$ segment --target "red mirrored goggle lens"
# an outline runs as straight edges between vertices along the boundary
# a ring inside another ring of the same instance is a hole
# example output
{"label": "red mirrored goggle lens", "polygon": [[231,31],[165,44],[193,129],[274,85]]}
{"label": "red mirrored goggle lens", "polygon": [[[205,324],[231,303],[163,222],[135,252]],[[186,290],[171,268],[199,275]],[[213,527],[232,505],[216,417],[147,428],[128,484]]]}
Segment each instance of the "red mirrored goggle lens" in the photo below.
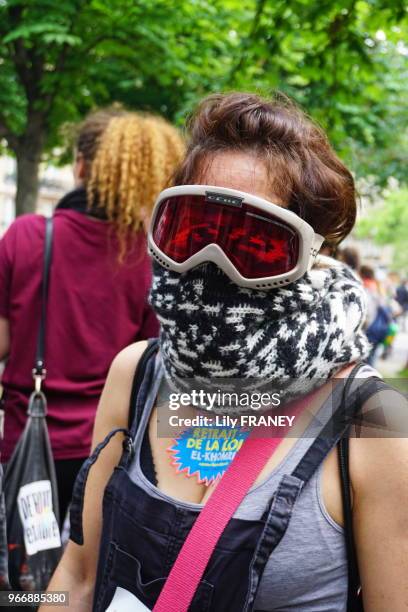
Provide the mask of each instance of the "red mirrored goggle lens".
{"label": "red mirrored goggle lens", "polygon": [[167,256],[177,263],[182,263],[211,243],[217,244],[227,256],[243,277],[251,279],[280,275],[290,271],[297,265],[299,254],[299,237],[297,231],[278,218],[243,202],[238,206],[211,202],[207,200],[205,195],[181,195],[168,198],[162,201],[156,216],[153,231],[153,239],[158,248]]}

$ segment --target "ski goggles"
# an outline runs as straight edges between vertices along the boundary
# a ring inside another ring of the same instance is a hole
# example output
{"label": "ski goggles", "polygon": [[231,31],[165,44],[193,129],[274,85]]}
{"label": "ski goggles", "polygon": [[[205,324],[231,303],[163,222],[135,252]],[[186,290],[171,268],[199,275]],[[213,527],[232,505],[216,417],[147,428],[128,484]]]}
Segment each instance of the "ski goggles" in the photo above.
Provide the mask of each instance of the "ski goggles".
{"label": "ski goggles", "polygon": [[155,260],[164,267],[175,272],[183,273],[204,262],[214,262],[234,282],[239,286],[250,288],[267,289],[291,283],[305,274],[312,266],[324,239],[314,232],[313,228],[293,212],[259,197],[243,192],[226,188],[202,185],[187,185],[169,188],[161,192],[154,207],[148,239],[149,251]]}

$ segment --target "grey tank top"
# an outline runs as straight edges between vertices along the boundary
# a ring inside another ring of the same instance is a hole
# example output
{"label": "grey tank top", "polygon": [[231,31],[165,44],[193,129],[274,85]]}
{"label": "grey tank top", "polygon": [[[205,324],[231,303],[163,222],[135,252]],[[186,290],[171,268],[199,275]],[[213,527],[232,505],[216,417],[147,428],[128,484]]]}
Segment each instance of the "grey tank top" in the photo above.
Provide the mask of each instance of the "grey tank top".
{"label": "grey tank top", "polygon": [[[347,561],[343,529],[329,515],[324,505],[321,488],[322,467],[321,465],[303,489],[294,507],[287,531],[267,562],[259,587],[254,609],[267,612],[346,612],[347,602]],[[306,435],[298,440],[281,462],[264,481],[250,489],[234,516],[239,519],[254,520],[260,519],[268,502],[276,490],[283,475],[291,473],[315,439]],[[202,508],[202,504],[182,502],[165,494],[145,477],[140,464],[140,450],[147,426],[163,377],[163,367],[159,354],[156,360],[154,382],[147,398],[135,441],[135,455],[129,469],[130,478],[150,495],[192,509]],[[322,425],[331,417],[331,404],[326,401],[317,416]]]}

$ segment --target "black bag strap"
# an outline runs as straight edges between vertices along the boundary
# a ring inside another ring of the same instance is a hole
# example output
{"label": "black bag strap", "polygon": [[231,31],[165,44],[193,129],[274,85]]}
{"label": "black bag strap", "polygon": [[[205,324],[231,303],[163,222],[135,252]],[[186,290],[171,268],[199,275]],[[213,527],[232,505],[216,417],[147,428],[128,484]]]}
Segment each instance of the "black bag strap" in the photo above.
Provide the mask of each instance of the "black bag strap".
{"label": "black bag strap", "polygon": [[355,612],[362,610],[361,601],[359,603],[357,595],[360,585],[360,581],[357,558],[355,547],[353,527],[352,508],[350,480],[349,473],[349,438],[347,434],[340,441],[338,445],[339,469],[340,469],[344,522],[345,543],[348,562],[348,585],[347,612]]}
{"label": "black bag strap", "polygon": [[[338,453],[344,523],[345,543],[348,562],[348,587],[347,612],[363,612],[363,604],[360,587],[361,585],[354,537],[351,492],[351,485],[349,467],[349,440],[350,426],[341,439],[337,447]],[[371,397],[381,390],[391,388],[379,378],[373,376],[367,379],[367,384],[365,385],[359,398],[359,409]],[[351,385],[355,377],[354,369],[347,382]]]}
{"label": "black bag strap", "polygon": [[[345,541],[348,564],[348,583],[347,606],[347,612],[356,612],[363,610],[361,596],[358,598],[358,590],[360,586],[360,581],[353,529],[351,490],[351,485],[349,475],[349,435],[350,429],[349,427],[342,438],[341,438],[337,447],[338,451],[339,464],[341,484],[341,491],[343,508]],[[344,391],[344,397],[347,398],[347,392],[351,387],[358,372],[364,366],[359,363],[352,371],[347,379]]]}
{"label": "black bag strap", "polygon": [[34,367],[32,372],[34,378],[36,391],[40,391],[42,382],[45,378],[46,374],[45,361],[45,343],[46,325],[47,305],[48,299],[49,277],[52,252],[53,230],[53,218],[45,218],[45,240],[43,264],[43,269],[41,293],[41,314],[39,327],[38,331],[36,353]]}

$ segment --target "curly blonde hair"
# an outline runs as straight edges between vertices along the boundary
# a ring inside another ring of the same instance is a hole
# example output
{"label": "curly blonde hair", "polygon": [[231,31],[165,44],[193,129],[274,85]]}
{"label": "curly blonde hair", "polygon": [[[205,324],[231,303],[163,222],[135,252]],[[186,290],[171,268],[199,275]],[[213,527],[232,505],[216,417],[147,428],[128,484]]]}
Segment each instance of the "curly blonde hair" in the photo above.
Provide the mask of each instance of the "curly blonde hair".
{"label": "curly blonde hair", "polygon": [[120,253],[122,258],[126,249],[127,238],[142,228],[144,219],[149,216],[157,196],[170,182],[175,169],[181,161],[185,151],[183,139],[177,130],[161,117],[133,112],[123,112],[110,118],[98,141],[97,147],[91,163],[86,183],[88,204],[90,208],[102,209],[108,219],[115,225],[120,243]]}

